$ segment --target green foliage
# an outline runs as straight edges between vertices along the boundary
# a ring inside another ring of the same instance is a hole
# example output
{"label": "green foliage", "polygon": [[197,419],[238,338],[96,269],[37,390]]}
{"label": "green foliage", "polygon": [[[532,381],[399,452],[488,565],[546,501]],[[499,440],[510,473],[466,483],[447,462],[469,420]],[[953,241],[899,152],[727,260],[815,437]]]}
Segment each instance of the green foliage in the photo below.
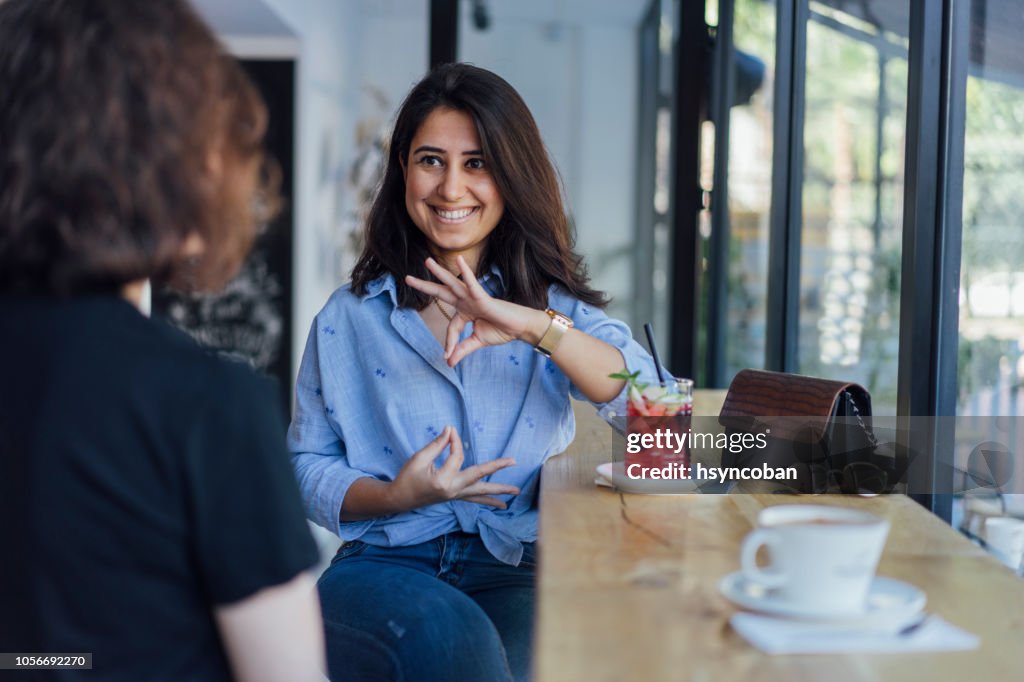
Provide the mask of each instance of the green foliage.
{"label": "green foliage", "polygon": [[640,374],[640,370],[630,373],[625,367],[621,371],[608,375],[609,378],[618,379],[626,381],[629,386],[640,392],[647,388],[649,384],[643,383],[638,381]]}

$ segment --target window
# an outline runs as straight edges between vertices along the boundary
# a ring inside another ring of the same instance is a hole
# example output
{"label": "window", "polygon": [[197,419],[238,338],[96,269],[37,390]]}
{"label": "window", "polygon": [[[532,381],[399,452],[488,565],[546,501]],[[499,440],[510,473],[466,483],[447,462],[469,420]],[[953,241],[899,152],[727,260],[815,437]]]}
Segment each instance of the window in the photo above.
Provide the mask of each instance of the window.
{"label": "window", "polygon": [[900,261],[902,234],[904,137],[907,89],[907,15],[880,11],[903,2],[875,2],[858,16],[822,3],[811,3],[807,32],[798,348],[798,371],[804,374],[857,381],[870,389],[875,413],[896,414],[899,331]]}
{"label": "window", "polygon": [[962,253],[959,332],[958,415],[1005,415],[1024,416],[1024,54],[1018,44],[1024,27],[1024,13],[1016,0],[974,0],[971,4],[970,60],[966,88]]}

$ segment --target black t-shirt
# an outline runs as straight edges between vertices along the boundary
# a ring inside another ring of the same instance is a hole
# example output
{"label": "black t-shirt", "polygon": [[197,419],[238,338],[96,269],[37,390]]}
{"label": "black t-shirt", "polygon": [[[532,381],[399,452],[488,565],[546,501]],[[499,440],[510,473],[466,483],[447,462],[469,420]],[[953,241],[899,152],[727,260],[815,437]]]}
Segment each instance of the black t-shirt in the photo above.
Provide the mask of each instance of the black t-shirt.
{"label": "black t-shirt", "polygon": [[219,680],[231,676],[211,609],[249,596],[262,588],[286,582],[316,562],[317,550],[307,527],[286,450],[284,417],[270,383],[243,366],[219,360],[162,322],[145,318],[126,302],[113,296],[65,300],[0,298],[0,651],[27,653],[93,653],[93,670],[69,674],[29,672],[33,679]]}

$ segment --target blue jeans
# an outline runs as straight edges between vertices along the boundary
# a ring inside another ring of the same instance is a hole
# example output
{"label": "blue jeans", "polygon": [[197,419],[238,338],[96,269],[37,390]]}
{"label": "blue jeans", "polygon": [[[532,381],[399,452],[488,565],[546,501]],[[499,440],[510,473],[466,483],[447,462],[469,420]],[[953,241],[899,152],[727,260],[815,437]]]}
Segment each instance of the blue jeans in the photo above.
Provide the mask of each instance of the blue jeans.
{"label": "blue jeans", "polygon": [[329,674],[333,681],[385,682],[523,682],[528,681],[534,606],[535,545],[526,542],[521,564],[516,568],[498,561],[486,549],[477,534],[454,532],[421,544],[404,547],[378,547],[358,541],[344,543],[318,583],[326,631]]}

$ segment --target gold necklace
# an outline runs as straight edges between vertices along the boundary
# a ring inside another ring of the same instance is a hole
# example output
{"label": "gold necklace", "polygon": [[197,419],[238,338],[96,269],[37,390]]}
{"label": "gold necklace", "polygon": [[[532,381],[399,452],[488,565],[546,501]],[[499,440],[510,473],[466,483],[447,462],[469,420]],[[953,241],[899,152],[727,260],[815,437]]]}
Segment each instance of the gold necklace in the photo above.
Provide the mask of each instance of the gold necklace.
{"label": "gold necklace", "polygon": [[432,301],[447,321],[450,322],[453,320],[453,315],[449,314],[442,306],[440,302],[436,297],[432,297]]}

